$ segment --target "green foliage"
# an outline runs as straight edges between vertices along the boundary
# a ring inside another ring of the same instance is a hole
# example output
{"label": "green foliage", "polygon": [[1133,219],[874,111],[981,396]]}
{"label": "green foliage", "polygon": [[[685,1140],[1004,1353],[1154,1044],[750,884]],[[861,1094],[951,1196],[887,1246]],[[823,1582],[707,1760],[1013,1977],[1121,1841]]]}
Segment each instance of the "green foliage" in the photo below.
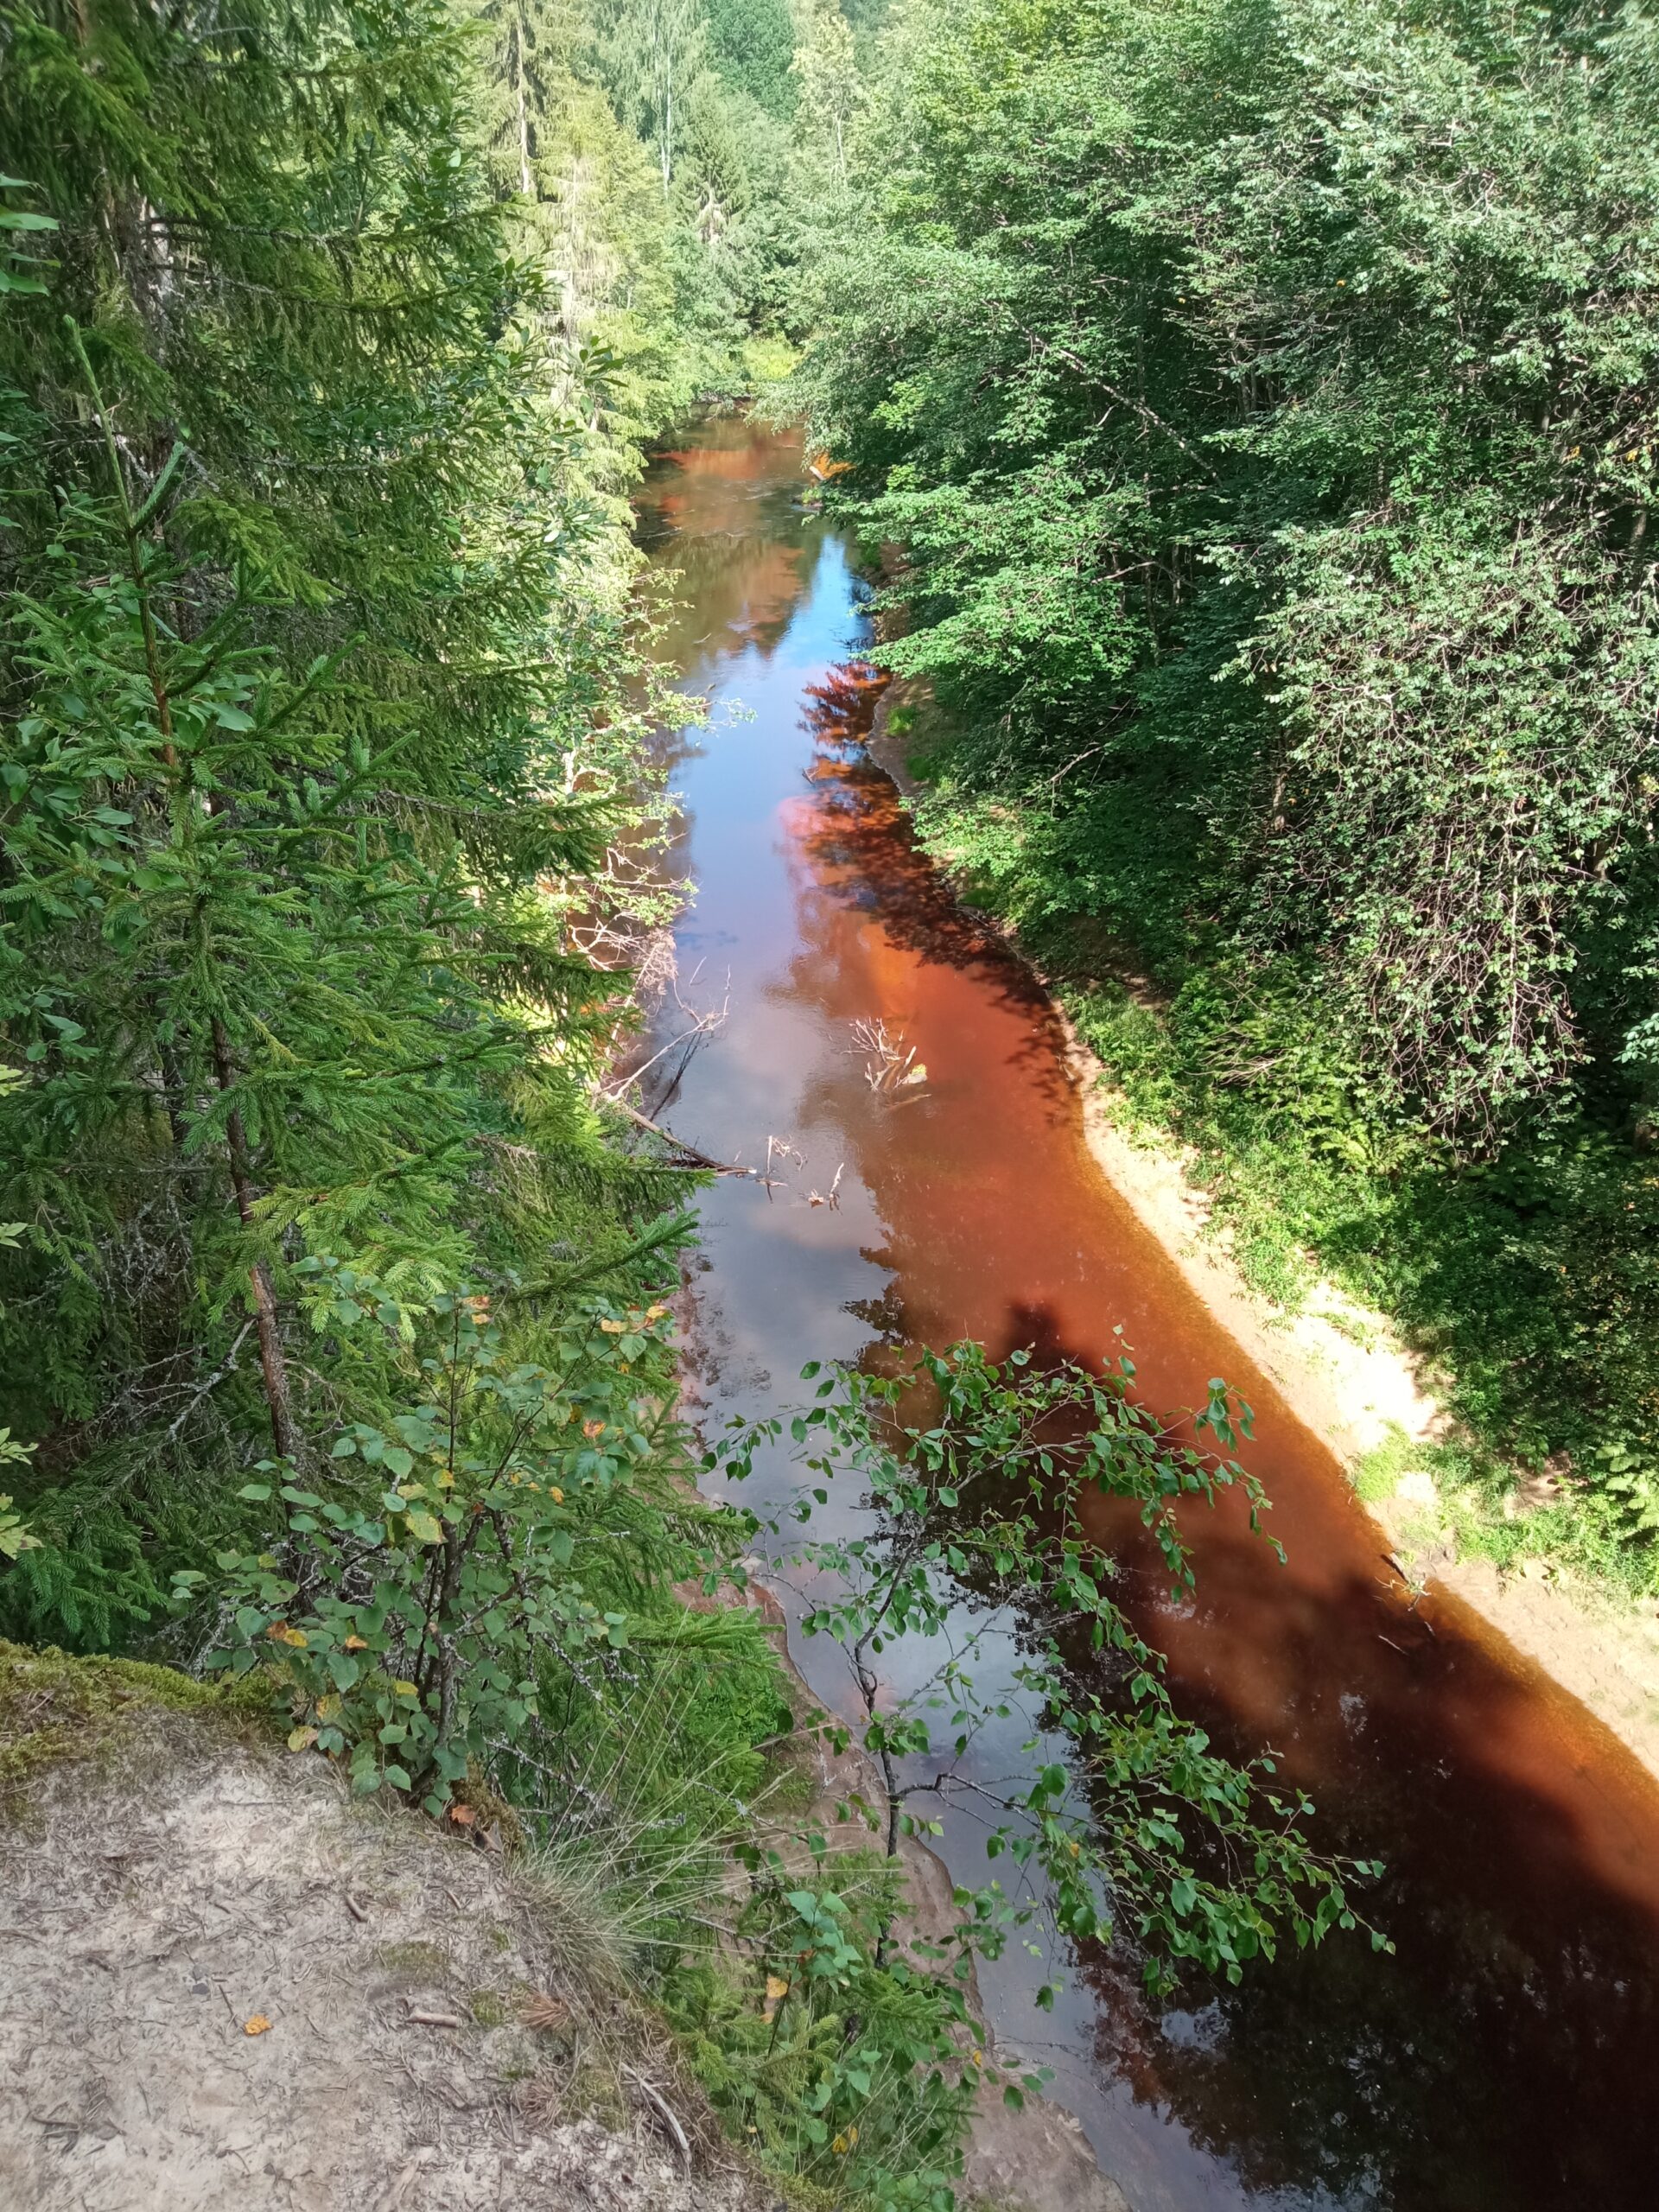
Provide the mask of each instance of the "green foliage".
{"label": "green foliage", "polygon": [[[0,294],[43,296],[48,289],[42,272],[45,265],[40,252],[45,237],[58,228],[54,219],[28,207],[0,201]],[[0,194],[21,194],[29,190],[24,180],[0,175]]]}
{"label": "green foliage", "polygon": [[1562,25],[1477,8],[1433,29],[1386,0],[1359,10],[1303,0],[1250,12],[1198,1],[1146,16],[1107,0],[1078,11],[965,0],[905,17],[866,149],[869,206],[822,277],[829,332],[800,386],[882,533],[905,542],[911,624],[891,663],[934,677],[988,741],[979,766],[1032,805],[1148,804],[1187,816],[1241,931],[1318,948],[1334,1001],[1397,1090],[1467,1142],[1489,1136],[1513,1106],[1558,1088],[1587,1046],[1639,1062],[1646,1010],[1629,1002],[1655,912],[1643,780],[1656,675],[1645,531],[1649,429],[1632,402],[1653,340],[1637,304],[1652,200],[1650,26],[1634,12]]}
{"label": "green foliage", "polygon": [[787,121],[795,108],[796,87],[790,71],[796,47],[795,24],[787,0],[710,0],[709,16],[711,55],[716,68],[728,83],[780,120]]}
{"label": "green foliage", "polygon": [[478,22],[486,39],[480,94],[489,172],[515,251],[541,273],[537,311],[559,417],[568,435],[587,432],[595,483],[613,518],[624,518],[620,500],[638,467],[633,446],[680,416],[699,392],[725,389],[732,381],[733,313],[711,255],[693,234],[685,205],[664,195],[652,151],[635,134],[601,83],[589,80],[593,31],[588,12],[560,0],[479,0]]}
{"label": "green foliage", "polygon": [[[0,1492],[0,1553],[15,1561],[25,1550],[39,1548],[40,1540],[29,1532],[20,1515],[11,1510],[13,1500],[10,1495]],[[0,1458],[5,1458],[9,1450],[9,1432],[0,1429]]]}
{"label": "green foliage", "polygon": [[[482,1295],[443,1292],[416,1322],[410,1360],[423,1394],[385,1428],[360,1421],[345,1427],[332,1446],[332,1469],[360,1461],[368,1479],[328,1494],[301,1486],[279,1468],[241,1492],[252,1503],[280,1499],[285,1536],[276,1549],[219,1556],[225,1642],[207,1663],[242,1675],[264,1663],[293,1696],[292,1749],[316,1746],[341,1763],[359,1791],[394,1784],[439,1814],[469,1770],[486,1775],[523,1739],[538,1713],[538,1668],[548,1654],[570,1661],[593,1643],[620,1649],[629,1641],[629,1615],[596,1604],[578,1572],[578,1550],[632,1533],[607,1517],[613,1491],[639,1478],[664,1421],[640,1401],[632,1367],[661,1344],[662,1307],[619,1316],[604,1306],[575,1313],[552,1340],[550,1366],[512,1355]],[[354,1278],[346,1301],[329,1286],[330,1318],[377,1294]],[[175,1580],[188,1597],[201,1577],[189,1570]]]}
{"label": "green foliage", "polygon": [[681,321],[701,333],[700,368],[719,390],[743,374],[743,330],[794,339],[804,332],[798,266],[810,238],[845,201],[847,131],[863,94],[852,30],[833,0],[794,10],[783,0],[599,0],[581,64],[653,155],[661,219],[697,249],[681,266]]}
{"label": "green foliage", "polygon": [[[861,348],[830,354],[817,397],[912,546],[926,615],[896,658],[953,676],[1047,735],[1101,683],[1156,717],[1227,721],[1240,775],[1224,798],[1298,925],[1320,934],[1352,986],[1386,1006],[1401,1079],[1459,1125],[1560,1077],[1567,1046],[1565,916],[1582,932],[1636,820],[1649,619],[1639,524],[1644,431],[1621,413],[1643,337],[1627,302],[1640,226],[1630,200],[1649,84],[1640,22],[1552,32],[1497,12],[1408,36],[1395,9],[1332,10],[1312,1],[1252,16],[1195,4],[1141,24],[1110,6],[1062,15],[973,5],[918,16],[871,154],[906,153],[876,201],[885,226],[865,259],[831,272],[830,302]],[[1422,943],[1444,944],[1407,861],[1429,855],[1472,950],[1469,972],[1438,965]],[[1525,777],[1541,802],[1508,845],[1505,776]],[[1129,717],[1102,749],[1109,777],[1154,737]],[[1205,702],[1193,681],[1231,670],[1225,702]],[[873,283],[874,257],[911,278],[901,294]],[[1584,847],[1598,848],[1598,875],[1580,880]]]}
{"label": "green foliage", "polygon": [[912,2207],[949,2212],[964,2126],[982,2083],[1002,2079],[986,2065],[958,1984],[899,1961],[875,1964],[898,1897],[883,1860],[841,1850],[821,1864],[810,1885],[773,1863],[758,1883],[735,1935],[750,1963],[741,1981],[702,1960],[682,1963],[663,1983],[662,2002],[693,2067],[728,2126],[772,2166],[886,2212]]}
{"label": "green foliage", "polygon": [[[859,1740],[881,1777],[882,1802],[869,1809],[890,1856],[952,1806],[969,1805],[984,1828],[987,1856],[1036,1876],[1035,1902],[1013,1903],[996,1883],[957,1892],[960,1952],[996,1955],[1010,1932],[1046,1918],[1052,1935],[1074,1941],[1132,1939],[1149,1986],[1166,1990],[1184,1961],[1236,1981],[1249,1959],[1273,1956],[1282,1931],[1302,1945],[1357,1924],[1343,1880],[1381,1872],[1367,1862],[1343,1869],[1315,1855],[1297,1825],[1313,1806],[1274,1794],[1270,1756],[1243,1770],[1211,1752],[1205,1732],[1177,1718],[1161,1680],[1161,1662],[1135,1634],[1106,1587],[1110,1577],[1082,1518],[1092,1495],[1135,1499],[1177,1589],[1192,1586],[1192,1563],[1173,1510],[1180,1501],[1241,1486],[1257,1528],[1266,1500],[1236,1461],[1186,1444],[1131,1395],[1132,1362],[1103,1376],[1068,1362],[1040,1370],[1019,1351],[1001,1366],[969,1343],[895,1376],[830,1376],[790,1429],[814,1483],[796,1508],[804,1522],[836,1478],[855,1477],[877,1519],[875,1533],[814,1542],[797,1556],[827,1593],[809,1606],[802,1629],[842,1646],[861,1716]],[[1015,1713],[1009,1694],[986,1694],[976,1680],[986,1637],[1007,1627],[1011,1608],[1021,1649],[1011,1679],[1029,1726],[1014,1781],[988,1779],[973,1765],[978,1740]],[[1217,1381],[1193,1427],[1229,1454],[1249,1417]],[[722,1465],[741,1479],[759,1444],[782,1433],[775,1420],[744,1428]],[[908,1637],[944,1656],[915,1682],[883,1656]]]}
{"label": "green foliage", "polygon": [[0,635],[4,871],[0,881],[0,1175],[18,1234],[0,1262],[0,1412],[37,1451],[17,1485],[35,1542],[0,1585],[0,1614],[22,1631],[88,1645],[131,1636],[163,1611],[168,1573],[264,1527],[242,1478],[273,1452],[304,1484],[342,1409],[373,1426],[400,1412],[390,1363],[360,1359],[308,1294],[313,1259],[354,1268],[411,1309],[455,1280],[538,1281],[550,1292],[612,1269],[644,1285],[658,1274],[685,1179],[616,1150],[589,1098],[622,994],[588,956],[596,937],[626,944],[655,795],[638,743],[653,707],[631,642],[632,556],[613,490],[632,464],[625,434],[582,394],[594,359],[562,351],[542,267],[516,256],[470,104],[480,41],[415,0],[373,20],[270,8],[202,38],[140,10],[12,12],[0,33],[0,114],[52,224],[53,257],[0,340],[6,616]]}
{"label": "green foliage", "polygon": [[1655,450],[1646,250],[1659,201],[1652,22],[1636,7],[1529,13],[1483,1],[1437,15],[1392,0],[1014,7],[1008,0],[916,0],[891,22],[872,111],[855,137],[854,205],[814,264],[822,332],[795,385],[869,538],[903,545],[888,664],[931,684],[952,735],[932,753],[925,828],[986,899],[1085,979],[1118,964],[1139,974],[1138,1004],[1103,985],[1085,1002],[1115,1075],[1208,1154],[1249,1267],[1284,1297],[1316,1261],[1387,1305],[1452,1371],[1459,1404],[1491,1446],[1535,1459],[1567,1448],[1594,1495],[1603,1436],[1645,1452],[1655,1429],[1652,1121],[1659,886],[1651,825],[1659,645],[1649,520]]}

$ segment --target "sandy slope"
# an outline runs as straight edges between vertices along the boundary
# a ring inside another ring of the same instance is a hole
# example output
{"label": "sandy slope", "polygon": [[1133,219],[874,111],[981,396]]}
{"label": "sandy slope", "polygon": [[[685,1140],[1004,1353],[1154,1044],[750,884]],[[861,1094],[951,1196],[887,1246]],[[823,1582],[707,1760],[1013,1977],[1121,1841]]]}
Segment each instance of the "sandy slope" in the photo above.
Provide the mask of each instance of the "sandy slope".
{"label": "sandy slope", "polygon": [[[741,2164],[645,2008],[573,1971],[556,1897],[497,1854],[447,1836],[419,1815],[353,1802],[324,1761],[231,1734],[224,1715],[130,1707],[106,1723],[53,1712],[67,1663],[0,1648],[10,1741],[44,1730],[54,1754],[0,1809],[0,2208],[8,2212],[788,2212],[777,2185]],[[1012,2212],[1128,2212],[1067,2116],[1039,2101],[1013,2113],[988,2101],[971,2146],[965,2197]],[[912,1865],[917,1921],[949,1921],[949,1882],[929,1853]]]}
{"label": "sandy slope", "polygon": [[607,2041],[607,2024],[575,2011],[551,2033],[520,2024],[525,1997],[557,1989],[536,1915],[499,1860],[442,1837],[426,1822],[350,1805],[322,1761],[236,1745],[201,1718],[156,1713],[134,1723],[117,1751],[35,1779],[22,1826],[3,1832],[8,1875],[0,1900],[0,2205],[35,2212],[771,2212],[776,2192],[735,2171],[722,2147],[696,2129],[690,2171],[643,2086],[673,2101],[681,2095],[667,2061],[613,2039],[632,2105],[611,2126],[563,2113],[574,2069]]}

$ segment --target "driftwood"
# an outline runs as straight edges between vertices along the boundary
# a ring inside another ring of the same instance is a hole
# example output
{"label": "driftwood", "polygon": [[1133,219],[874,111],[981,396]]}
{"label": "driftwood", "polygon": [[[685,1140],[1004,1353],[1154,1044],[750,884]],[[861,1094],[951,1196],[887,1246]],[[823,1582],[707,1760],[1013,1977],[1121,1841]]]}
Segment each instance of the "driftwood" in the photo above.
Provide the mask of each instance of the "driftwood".
{"label": "driftwood", "polygon": [[660,1126],[622,1098],[608,1095],[605,1102],[640,1127],[652,1134],[682,1154],[688,1165],[720,1175],[753,1177],[757,1173],[753,1168],[721,1162],[714,1159]]}

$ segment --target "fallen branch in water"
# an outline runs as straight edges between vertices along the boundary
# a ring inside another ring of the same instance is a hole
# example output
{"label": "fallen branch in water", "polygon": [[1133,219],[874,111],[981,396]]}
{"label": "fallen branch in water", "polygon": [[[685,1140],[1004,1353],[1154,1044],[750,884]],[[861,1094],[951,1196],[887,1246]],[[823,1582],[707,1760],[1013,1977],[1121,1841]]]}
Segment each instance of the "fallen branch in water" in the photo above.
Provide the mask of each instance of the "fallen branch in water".
{"label": "fallen branch in water", "polygon": [[781,1158],[801,1166],[805,1165],[804,1154],[783,1140],[769,1134],[767,1141],[766,1161],[764,1174],[760,1177],[770,1203],[774,1185],[772,1171],[774,1158]]}
{"label": "fallen branch in water", "polygon": [[728,972],[724,998],[719,1008],[700,1011],[687,1005],[676,983],[671,986],[677,1004],[691,1026],[663,1045],[645,1062],[630,1071],[614,1087],[601,1087],[599,1096],[608,1102],[619,1102],[622,1092],[639,1081],[652,1066],[677,1051],[683,1055],[677,1071],[665,1092],[664,1103],[678,1090],[692,1058],[700,1046],[724,1027],[729,1014],[730,980]]}
{"label": "fallen branch in water", "polygon": [[687,1165],[716,1174],[753,1178],[757,1171],[751,1167],[721,1162],[712,1158],[661,1127],[625,1100],[609,1094],[604,1094],[604,1103],[620,1112],[683,1155]]}
{"label": "fallen branch in water", "polygon": [[866,1017],[856,1020],[850,1025],[855,1047],[867,1055],[864,1078],[877,1096],[891,1098],[899,1090],[927,1082],[927,1068],[916,1060],[916,1046],[906,1047],[903,1038],[889,1033],[885,1019]]}

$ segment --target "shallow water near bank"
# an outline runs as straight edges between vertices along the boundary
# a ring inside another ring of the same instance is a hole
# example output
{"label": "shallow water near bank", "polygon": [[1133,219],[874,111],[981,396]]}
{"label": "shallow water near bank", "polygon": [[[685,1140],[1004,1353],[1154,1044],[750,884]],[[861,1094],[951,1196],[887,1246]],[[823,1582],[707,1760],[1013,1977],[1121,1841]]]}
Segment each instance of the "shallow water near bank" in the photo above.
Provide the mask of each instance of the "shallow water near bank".
{"label": "shallow water near bank", "polygon": [[[1378,1957],[1357,1936],[1252,1969],[1239,1989],[1195,1983],[1167,2008],[1148,2007],[1122,1963],[1095,1955],[1068,1961],[1066,1996],[1048,2018],[1028,2001],[1044,1970],[1018,1953],[981,1974],[998,2034],[1055,2070],[1055,2086],[1140,2212],[1249,2205],[1439,2211],[1650,2205],[1659,2193],[1659,1789],[1602,1727],[1442,1593],[1409,1615],[1338,1466],[1228,1338],[1091,1160],[1056,1016],[1032,976],[951,895],[914,844],[892,785],[861,754],[877,690],[847,543],[804,509],[798,445],[728,420],[656,463],[639,499],[642,540],[675,580],[679,607],[658,649],[713,705],[709,728],[669,737],[683,812],[677,859],[697,888],[676,933],[678,971],[654,1046],[686,1030],[685,1007],[730,1007],[721,1030],[689,1057],[671,1051],[645,1076],[645,1108],[714,1157],[774,1166],[774,1188],[727,1178],[702,1194],[702,1243],[689,1298],[688,1372],[712,1422],[788,1404],[808,1358],[860,1358],[879,1344],[980,1337],[998,1354],[1021,1344],[1099,1363],[1128,1341],[1145,1397],[1162,1410],[1198,1403],[1220,1374],[1255,1408],[1255,1439],[1243,1456],[1268,1487],[1283,1567],[1231,1504],[1185,1520],[1197,1557],[1197,1597],[1174,1605],[1134,1518],[1103,1506],[1097,1533],[1123,1564],[1121,1594],[1141,1630],[1168,1655],[1176,1702],[1238,1753],[1274,1745],[1286,1775],[1315,1797],[1319,1845],[1387,1860],[1388,1878],[1365,1902],[1398,1947]],[[880,1020],[928,1071],[896,1102],[873,1094],[851,1025]],[[796,1637],[795,1657],[825,1701],[845,1698],[835,1653]],[[977,1833],[953,1818],[941,1847],[964,1879],[984,1878]],[[785,1494],[783,1462],[761,1471],[755,1504]],[[1018,1729],[980,1757],[1017,1758]]]}

